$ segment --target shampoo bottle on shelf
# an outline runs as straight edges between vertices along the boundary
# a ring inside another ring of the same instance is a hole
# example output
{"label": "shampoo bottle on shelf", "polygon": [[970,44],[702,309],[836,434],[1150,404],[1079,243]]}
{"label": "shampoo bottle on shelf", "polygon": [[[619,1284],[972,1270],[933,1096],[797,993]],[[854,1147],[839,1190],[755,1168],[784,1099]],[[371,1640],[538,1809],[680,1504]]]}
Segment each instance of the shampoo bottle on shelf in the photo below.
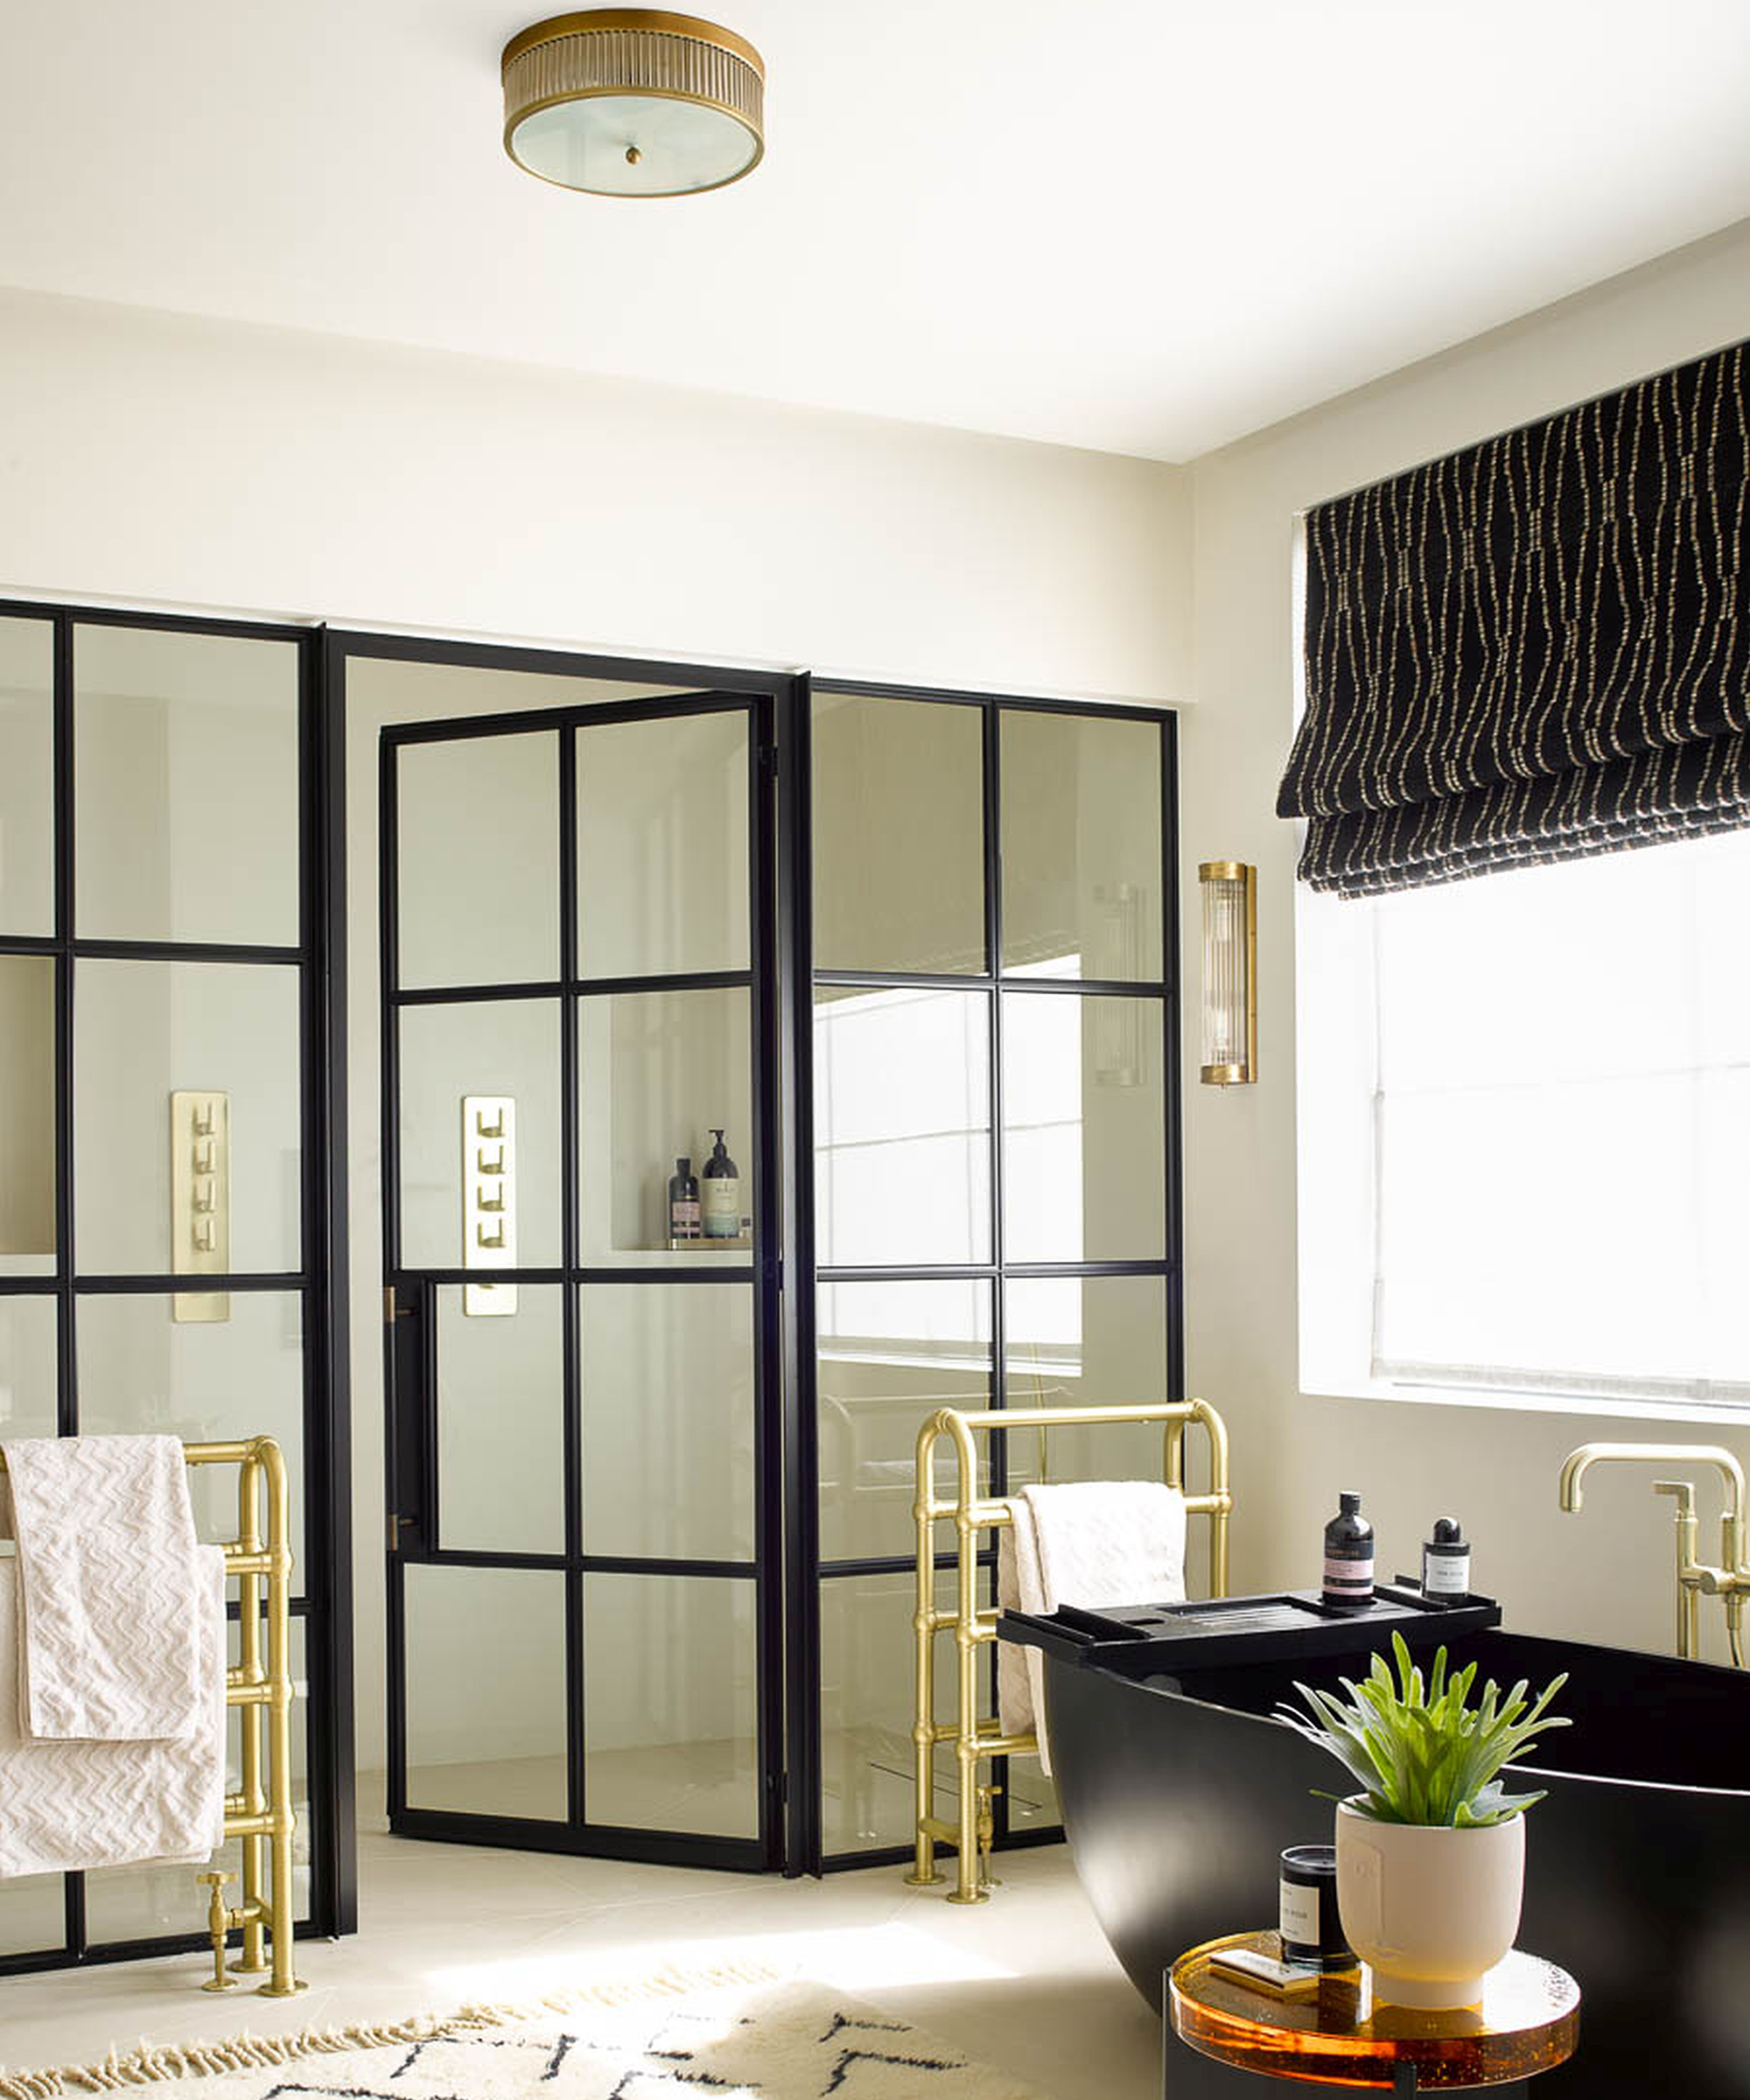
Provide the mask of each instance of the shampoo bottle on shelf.
{"label": "shampoo bottle on shelf", "polygon": [[1370,1523],[1360,1515],[1361,1499],[1359,1493],[1345,1491],[1340,1494],[1340,1513],[1325,1526],[1322,1597],[1326,1606],[1366,1606],[1374,1600],[1374,1534]]}
{"label": "shampoo bottle on shelf", "polygon": [[701,1209],[703,1235],[707,1239],[738,1239],[741,1230],[740,1184],[738,1169],[725,1149],[724,1129],[712,1127],[715,1147],[704,1167]]}
{"label": "shampoo bottle on shelf", "polygon": [[669,1180],[668,1186],[668,1236],[670,1242],[696,1241],[701,1235],[701,1208],[699,1182],[692,1173],[690,1157],[677,1157],[675,1173]]}
{"label": "shampoo bottle on shelf", "polygon": [[1470,1549],[1457,1519],[1442,1516],[1436,1521],[1432,1537],[1424,1544],[1422,1586],[1424,1598],[1450,1600],[1462,1600],[1470,1594]]}

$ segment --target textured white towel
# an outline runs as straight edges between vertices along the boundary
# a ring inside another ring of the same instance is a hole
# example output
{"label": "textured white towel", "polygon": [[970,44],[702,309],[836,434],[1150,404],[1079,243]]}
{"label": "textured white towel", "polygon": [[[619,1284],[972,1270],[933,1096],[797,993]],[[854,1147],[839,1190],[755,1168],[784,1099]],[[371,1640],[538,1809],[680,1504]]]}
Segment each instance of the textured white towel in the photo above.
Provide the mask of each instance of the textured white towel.
{"label": "textured white towel", "polygon": [[200,1672],[194,1529],[182,1445],[175,1437],[114,1436],[6,1441],[4,1446],[10,1481],[17,1564],[18,1725],[25,1738],[40,1740],[144,1741],[186,1737],[204,1708],[210,1682]]}
{"label": "textured white towel", "polygon": [[[1046,1614],[1067,1603],[1096,1609],[1103,1606],[1177,1601],[1184,1598],[1185,1502],[1183,1494],[1159,1482],[1119,1481],[1029,1486],[1009,1500],[1014,1520],[998,1534],[998,1603],[1030,1613]],[[1002,1641],[998,1658],[998,1720],[1004,1734],[1036,1731],[1043,1769],[1051,1772],[1043,1691],[1043,1658],[1039,1650]]]}
{"label": "textured white towel", "polygon": [[197,1727],[185,1739],[145,1742],[32,1741],[24,1740],[17,1726],[16,1560],[0,1558],[0,1877],[125,1865],[151,1859],[204,1862],[222,1842],[225,1793],[225,1571],[223,1552],[217,1546],[195,1549],[202,1694]]}

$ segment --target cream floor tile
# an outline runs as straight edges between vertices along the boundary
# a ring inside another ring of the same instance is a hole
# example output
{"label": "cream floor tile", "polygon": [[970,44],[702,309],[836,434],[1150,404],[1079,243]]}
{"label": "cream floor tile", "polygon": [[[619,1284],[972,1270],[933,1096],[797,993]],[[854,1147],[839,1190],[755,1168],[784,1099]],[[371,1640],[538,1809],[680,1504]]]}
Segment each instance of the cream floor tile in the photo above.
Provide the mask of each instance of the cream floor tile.
{"label": "cream floor tile", "polygon": [[976,2056],[1012,2069],[1060,2100],[1147,2100],[1158,2091],[1158,2027],[1110,1955],[1060,1846],[1009,1855],[999,1863],[1004,1886],[990,1903],[969,1909],[947,1904],[942,1892],[906,1889],[897,1867],[799,1881],[423,1844],[369,1833],[360,1840],[360,1933],[343,1942],[300,1942],[299,1967],[312,1988],[292,2002],[200,1993],[198,1956],[0,1979],[0,2061],[11,2069],[100,2057],[108,2048],[397,2018],[482,1998],[513,2002],[601,1977],[739,1958],[829,1980],[928,2024]]}

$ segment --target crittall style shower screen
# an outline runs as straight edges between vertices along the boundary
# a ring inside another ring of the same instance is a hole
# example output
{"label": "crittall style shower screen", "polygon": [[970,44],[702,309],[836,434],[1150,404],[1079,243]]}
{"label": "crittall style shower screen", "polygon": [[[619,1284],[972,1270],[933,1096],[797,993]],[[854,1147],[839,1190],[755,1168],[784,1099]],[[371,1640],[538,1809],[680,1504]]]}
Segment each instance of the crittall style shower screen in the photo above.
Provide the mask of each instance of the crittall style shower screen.
{"label": "crittall style shower screen", "polygon": [[[7,603],[0,620],[0,1434],[132,1429],[279,1436],[294,1466],[306,1928],[350,1930],[354,1908],[346,1216],[377,1202],[370,1118],[346,1139],[346,1060],[380,1065],[387,1636],[358,1666],[387,1680],[389,1817],[402,1834],[793,1873],[903,1853],[909,1842],[911,1447],[922,1416],[945,1403],[1013,1409],[1018,1429],[991,1442],[992,1487],[1154,1465],[1155,1451],[1024,1427],[1028,1409],[1169,1398],[1181,1390],[1174,725],[1166,714],[319,630]],[[0,1886],[0,1970],[196,1941],[191,1875],[131,1870]],[[1055,1831],[1050,1788],[1028,1764],[997,1775],[1001,1843]],[[361,958],[380,929],[381,990],[345,1010],[346,881]],[[224,1148],[224,1204],[212,1215],[186,1170],[213,1142]]]}
{"label": "crittall style shower screen", "polygon": [[[1173,723],[1164,714],[868,688],[344,636],[349,707],[380,723],[387,1355],[389,1369],[390,1819],[407,1834],[794,1872],[903,1853],[910,1837],[911,1450],[920,1419],[942,1404],[1027,1409],[1171,1397],[1180,1390]],[[993,1440],[995,1487],[1156,1463],[1155,1451],[1037,1430]],[[721,1131],[739,1193],[718,1236],[677,1237],[669,1198],[704,1172]],[[1054,1834],[1055,1801],[1034,1769],[998,1775],[1004,1842]]]}
{"label": "crittall style shower screen", "polygon": [[[351,1930],[354,1918],[351,1542],[346,1396],[340,850],[329,787],[339,760],[318,634],[285,627],[0,603],[0,1438],[147,1431],[206,1442],[272,1434],[289,1461],[296,1560],[292,1634],[298,1920],[318,1934]],[[135,1866],[0,1882],[0,1970],[55,1966],[204,1942],[205,1898],[192,1867]],[[191,1476],[198,1527],[209,1538],[235,1535],[235,1475],[209,1467]],[[236,1872],[234,1843],[212,1864]]]}

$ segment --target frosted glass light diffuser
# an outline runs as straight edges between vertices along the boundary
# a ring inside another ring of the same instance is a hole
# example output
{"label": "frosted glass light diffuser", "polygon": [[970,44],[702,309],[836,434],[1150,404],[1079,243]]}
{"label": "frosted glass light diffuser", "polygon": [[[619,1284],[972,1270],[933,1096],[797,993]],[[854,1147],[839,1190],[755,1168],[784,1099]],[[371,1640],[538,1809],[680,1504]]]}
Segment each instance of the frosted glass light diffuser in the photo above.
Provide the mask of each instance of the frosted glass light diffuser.
{"label": "frosted glass light diffuser", "polygon": [[549,18],[513,37],[502,53],[506,150],[525,171],[561,186],[597,194],[628,197],[671,197],[718,188],[751,172],[763,154],[763,63],[757,50],[737,34],[696,17],[645,9],[600,9]]}
{"label": "frosted glass light diffuser", "polygon": [[1256,868],[1230,860],[1200,864],[1199,876],[1202,900],[1203,957],[1202,1045],[1200,1074],[1202,1083],[1222,1085],[1254,1082],[1256,1074]]}

